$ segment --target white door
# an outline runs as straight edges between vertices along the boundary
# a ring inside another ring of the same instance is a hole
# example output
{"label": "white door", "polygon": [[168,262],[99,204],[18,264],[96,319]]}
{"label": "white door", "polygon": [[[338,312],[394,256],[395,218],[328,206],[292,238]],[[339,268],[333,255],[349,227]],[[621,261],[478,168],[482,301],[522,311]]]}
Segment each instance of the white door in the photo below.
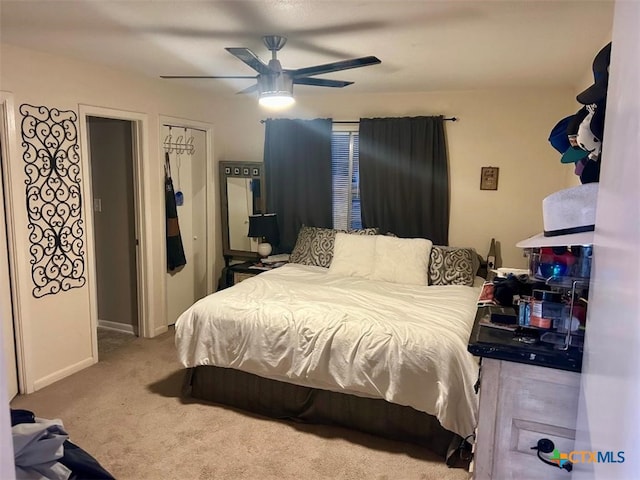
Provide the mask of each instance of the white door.
{"label": "white door", "polygon": [[167,296],[167,313],[168,325],[174,324],[179,315],[196,301],[207,294],[207,278],[208,274],[207,253],[207,204],[206,137],[205,132],[198,129],[172,125],[162,125],[162,152],[169,151],[170,171],[175,193],[181,197],[182,201],[177,203],[177,209],[180,232],[186,260],[186,265],[166,274]]}
{"label": "white door", "polygon": [[[0,181],[0,317],[2,324],[2,332],[4,359],[8,389],[8,399],[13,398],[18,392],[17,369],[15,351],[11,285],[8,260],[9,258],[6,229],[4,193],[3,187]],[[1,157],[3,148],[0,141],[0,165],[5,164]],[[0,108],[0,117],[3,113]],[[0,131],[4,130],[0,127]]]}
{"label": "white door", "polygon": [[637,298],[640,287],[640,232],[638,221],[640,209],[640,166],[638,161],[640,113],[638,86],[640,82],[640,30],[640,2],[617,1],[615,5],[612,51],[607,97],[606,120],[602,157],[602,166],[597,203],[592,272],[581,379],[575,451],[598,451],[598,458],[613,451],[613,458],[590,462],[583,460],[575,465],[571,477],[579,480],[638,478],[640,459],[637,453],[637,427],[640,423],[640,389],[638,382],[640,359],[640,303]]}

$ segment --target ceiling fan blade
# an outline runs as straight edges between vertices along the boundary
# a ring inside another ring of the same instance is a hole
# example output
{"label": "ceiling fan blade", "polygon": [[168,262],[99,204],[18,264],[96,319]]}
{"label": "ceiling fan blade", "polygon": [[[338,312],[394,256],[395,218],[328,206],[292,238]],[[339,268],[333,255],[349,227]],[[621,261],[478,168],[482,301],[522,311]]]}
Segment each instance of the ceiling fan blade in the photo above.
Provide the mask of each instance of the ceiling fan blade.
{"label": "ceiling fan blade", "polygon": [[247,94],[252,93],[258,90],[258,85],[256,84],[253,85],[245,89],[238,92],[235,94]]}
{"label": "ceiling fan blade", "polygon": [[192,75],[194,76],[188,75],[161,75],[160,78],[167,79],[256,79],[256,76],[204,76]]}
{"label": "ceiling fan blade", "polygon": [[336,87],[341,88],[352,84],[355,82],[325,79],[304,77],[302,78],[297,78],[293,80],[293,83],[296,84],[316,86],[331,87]]}
{"label": "ceiling fan blade", "polygon": [[225,49],[233,55],[261,74],[265,74],[272,73],[268,66],[264,63],[250,50],[246,48],[240,47],[230,47]]}
{"label": "ceiling fan blade", "polygon": [[344,70],[354,68],[362,67],[371,65],[380,64],[381,62],[376,56],[368,56],[359,58],[341,61],[320,65],[292,70],[290,72],[293,78],[295,79]]}

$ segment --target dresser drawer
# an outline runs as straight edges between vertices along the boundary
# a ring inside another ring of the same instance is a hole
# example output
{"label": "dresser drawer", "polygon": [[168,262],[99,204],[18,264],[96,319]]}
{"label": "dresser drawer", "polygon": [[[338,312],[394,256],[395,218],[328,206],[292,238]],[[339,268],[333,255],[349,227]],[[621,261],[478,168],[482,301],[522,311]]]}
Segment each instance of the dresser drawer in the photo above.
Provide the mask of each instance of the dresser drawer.
{"label": "dresser drawer", "polygon": [[484,358],[482,365],[482,375],[480,391],[480,405],[474,471],[474,479],[501,479],[544,478],[548,480],[567,478],[567,472],[544,464],[536,457],[536,450],[530,450],[542,438],[549,438],[560,452],[571,452],[574,446],[576,419],[581,374],[566,371],[499,360]]}

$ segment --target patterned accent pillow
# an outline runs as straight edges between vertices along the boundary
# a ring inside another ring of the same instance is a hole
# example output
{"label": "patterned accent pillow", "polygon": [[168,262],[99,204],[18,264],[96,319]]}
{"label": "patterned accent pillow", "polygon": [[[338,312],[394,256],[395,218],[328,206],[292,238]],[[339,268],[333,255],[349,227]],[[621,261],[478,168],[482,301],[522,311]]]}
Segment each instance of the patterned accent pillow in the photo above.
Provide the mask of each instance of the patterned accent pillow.
{"label": "patterned accent pillow", "polygon": [[[311,227],[303,225],[300,230],[294,247],[289,259],[289,263],[296,263],[304,265],[318,266],[326,268],[330,266],[332,260],[335,240],[335,236],[337,232],[345,232],[341,230],[317,227]],[[379,232],[377,228],[366,228],[368,229],[353,230],[345,233],[361,235],[375,235]]]}
{"label": "patterned accent pillow", "polygon": [[[371,228],[367,228],[345,231],[349,234],[362,235],[378,235],[379,233],[379,228],[375,227],[369,227]],[[340,232],[345,232],[344,230],[336,230]]]}
{"label": "patterned accent pillow", "polygon": [[464,248],[440,246],[433,246],[430,253],[429,272],[429,285],[460,285],[473,286],[475,277],[475,263],[477,255],[474,249],[470,248]]}

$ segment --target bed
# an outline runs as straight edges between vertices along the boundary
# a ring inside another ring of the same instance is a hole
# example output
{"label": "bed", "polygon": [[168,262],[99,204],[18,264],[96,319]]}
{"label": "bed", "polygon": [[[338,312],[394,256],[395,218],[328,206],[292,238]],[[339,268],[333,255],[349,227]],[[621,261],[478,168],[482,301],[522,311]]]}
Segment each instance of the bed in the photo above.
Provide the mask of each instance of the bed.
{"label": "bed", "polygon": [[[465,284],[453,284],[440,278],[439,285],[427,284],[438,276],[426,275],[425,266],[442,270],[451,265],[433,258],[436,247],[422,243],[414,252],[397,247],[409,239],[380,240],[380,234],[365,240],[355,240],[353,235],[338,233],[328,267],[314,262],[291,263],[260,274],[201,299],[181,315],[176,323],[176,344],[180,361],[188,370],[189,393],[193,397],[243,408],[274,417],[342,425],[377,434],[423,444],[441,456],[450,456],[453,445],[472,434],[476,425],[477,399],[474,386],[478,378],[478,362],[466,349],[473,322],[482,279],[466,274]],[[372,274],[373,267],[382,263],[375,253],[382,245],[395,251],[395,257],[382,276]],[[408,270],[417,260],[421,274],[413,278]],[[464,268],[474,274],[477,270],[469,255]],[[343,249],[345,242],[358,244]],[[374,251],[362,257],[367,248]]]}

